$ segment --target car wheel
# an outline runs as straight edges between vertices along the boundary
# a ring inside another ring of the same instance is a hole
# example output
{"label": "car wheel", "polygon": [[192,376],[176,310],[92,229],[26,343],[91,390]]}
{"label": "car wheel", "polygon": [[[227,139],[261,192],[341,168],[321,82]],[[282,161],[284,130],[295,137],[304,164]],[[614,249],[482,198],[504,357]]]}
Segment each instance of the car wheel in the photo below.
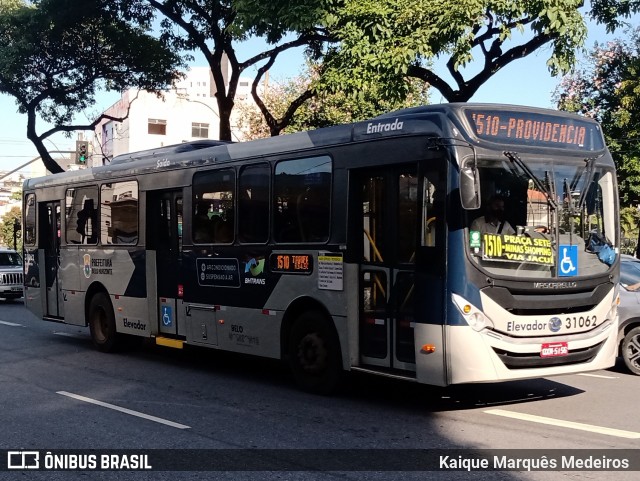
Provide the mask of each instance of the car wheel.
{"label": "car wheel", "polygon": [[339,342],[338,338],[328,321],[319,312],[307,312],[298,317],[292,327],[289,346],[289,361],[292,373],[298,385],[304,390],[319,394],[329,394],[337,388],[342,375],[342,366]]}
{"label": "car wheel", "polygon": [[625,335],[622,345],[622,356],[626,365],[631,372],[637,375],[640,375],[640,327],[635,327]]}

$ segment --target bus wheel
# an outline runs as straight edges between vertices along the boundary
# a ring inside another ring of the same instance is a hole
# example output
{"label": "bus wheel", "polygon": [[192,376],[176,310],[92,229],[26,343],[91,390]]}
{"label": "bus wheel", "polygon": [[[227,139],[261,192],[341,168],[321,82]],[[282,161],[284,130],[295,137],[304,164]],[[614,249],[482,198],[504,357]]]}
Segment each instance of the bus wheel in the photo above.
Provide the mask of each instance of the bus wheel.
{"label": "bus wheel", "polygon": [[339,342],[338,338],[329,324],[319,312],[306,312],[296,319],[292,327],[289,343],[289,361],[293,376],[299,386],[307,391],[319,394],[329,394],[338,387],[342,374],[342,366]]}
{"label": "bus wheel", "polygon": [[625,337],[622,344],[622,356],[626,365],[631,372],[637,375],[640,375],[640,327],[634,327]]}
{"label": "bus wheel", "polygon": [[99,292],[92,297],[89,308],[89,324],[92,341],[96,349],[102,352],[112,352],[116,350],[118,337],[116,330],[115,319],[112,306],[108,297],[105,293]]}

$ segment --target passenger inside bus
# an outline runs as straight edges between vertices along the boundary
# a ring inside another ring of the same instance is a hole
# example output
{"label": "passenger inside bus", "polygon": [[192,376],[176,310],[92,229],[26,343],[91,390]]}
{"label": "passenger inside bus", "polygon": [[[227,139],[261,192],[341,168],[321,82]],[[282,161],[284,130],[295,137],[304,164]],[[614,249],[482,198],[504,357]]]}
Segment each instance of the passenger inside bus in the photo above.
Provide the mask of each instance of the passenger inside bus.
{"label": "passenger inside bus", "polygon": [[201,203],[196,206],[196,211],[194,215],[193,237],[193,241],[197,243],[211,243],[213,239],[213,225],[207,214],[208,207],[205,203]]}
{"label": "passenger inside bus", "polygon": [[500,195],[493,195],[490,199],[484,216],[476,218],[472,223],[470,229],[472,231],[479,231],[482,233],[507,234],[514,234],[516,232],[509,222],[505,219],[505,198]]}

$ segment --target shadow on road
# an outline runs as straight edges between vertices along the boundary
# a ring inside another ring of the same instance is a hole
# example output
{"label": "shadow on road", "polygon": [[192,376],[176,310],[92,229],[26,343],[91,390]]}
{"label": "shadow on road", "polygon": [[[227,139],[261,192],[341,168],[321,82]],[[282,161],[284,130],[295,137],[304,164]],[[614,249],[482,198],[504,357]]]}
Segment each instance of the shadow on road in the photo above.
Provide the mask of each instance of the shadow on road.
{"label": "shadow on road", "polygon": [[[459,385],[444,387],[429,386],[415,383],[359,373],[347,373],[341,389],[333,396],[359,403],[393,406],[396,409],[413,411],[424,410],[432,412],[474,409],[489,406],[510,405],[578,395],[584,391],[551,379],[535,379],[497,383]],[[297,392],[287,367],[280,361],[190,346],[184,350],[180,351],[148,344],[141,349],[124,353],[124,355],[151,360],[156,363],[167,363],[230,379],[249,381],[262,387],[280,388]],[[70,342],[77,342],[77,339],[66,339]]]}

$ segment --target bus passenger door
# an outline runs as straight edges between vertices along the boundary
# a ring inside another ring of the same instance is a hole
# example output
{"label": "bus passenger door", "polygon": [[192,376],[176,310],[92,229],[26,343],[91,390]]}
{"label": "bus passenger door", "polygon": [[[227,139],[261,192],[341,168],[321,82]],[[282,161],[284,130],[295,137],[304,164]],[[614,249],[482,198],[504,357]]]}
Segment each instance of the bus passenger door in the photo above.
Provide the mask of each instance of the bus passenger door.
{"label": "bus passenger door", "polygon": [[59,318],[63,318],[63,304],[61,280],[59,275],[60,267],[61,225],[61,210],[60,201],[40,203],[40,247],[43,251],[46,276],[45,295],[45,316]]}
{"label": "bus passenger door", "polygon": [[148,245],[151,250],[155,250],[156,261],[158,308],[158,331],[163,334],[178,335],[178,299],[182,297],[181,265],[183,197],[181,191],[158,191],[148,193],[147,199]]}
{"label": "bus passenger door", "polygon": [[415,285],[415,265],[418,213],[417,164],[409,164],[381,170],[360,172],[354,177],[351,191],[359,196],[357,217],[359,234],[354,233],[353,238],[361,245],[353,247],[361,251],[359,287],[359,333],[360,361],[365,365],[409,371],[415,371],[414,321]]}

